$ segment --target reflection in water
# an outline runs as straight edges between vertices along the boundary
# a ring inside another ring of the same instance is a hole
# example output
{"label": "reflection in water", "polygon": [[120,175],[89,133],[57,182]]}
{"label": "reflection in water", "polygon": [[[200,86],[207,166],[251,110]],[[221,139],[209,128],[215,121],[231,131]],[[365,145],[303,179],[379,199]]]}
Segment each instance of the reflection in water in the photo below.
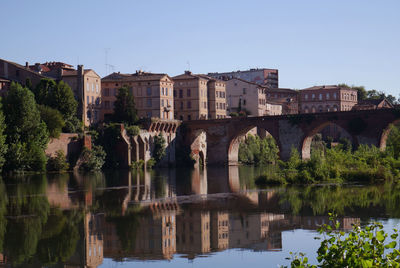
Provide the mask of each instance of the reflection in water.
{"label": "reflection in water", "polygon": [[371,217],[390,218],[399,217],[400,185],[362,186],[328,186],[282,187],[260,190],[254,189],[254,178],[260,172],[257,168],[241,167],[189,169],[174,169],[136,172],[122,171],[110,173],[78,174],[44,175],[19,178],[9,178],[0,182],[0,261],[4,264],[29,264],[36,266],[62,264],[72,267],[98,267],[107,258],[117,261],[142,260],[173,260],[176,254],[191,260],[199,256],[213,256],[209,253],[234,248],[257,252],[268,251],[281,251],[283,246],[282,233],[295,229],[315,230],[323,224],[329,224],[327,213],[331,211],[338,212],[342,229],[349,230],[354,223],[366,223]]}

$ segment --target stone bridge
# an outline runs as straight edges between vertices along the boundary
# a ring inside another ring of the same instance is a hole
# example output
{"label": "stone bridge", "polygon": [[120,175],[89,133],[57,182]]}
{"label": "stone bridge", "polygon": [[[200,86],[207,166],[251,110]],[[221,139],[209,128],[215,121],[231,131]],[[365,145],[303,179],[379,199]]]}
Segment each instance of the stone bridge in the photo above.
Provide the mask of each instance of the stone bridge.
{"label": "stone bridge", "polygon": [[273,116],[220,119],[216,120],[197,120],[184,122],[181,130],[185,140],[185,144],[190,145],[192,156],[198,161],[207,159],[207,164],[223,164],[236,165],[238,162],[238,153],[240,141],[245,134],[250,130],[255,127],[266,130],[275,140],[280,150],[280,159],[287,160],[290,156],[291,148],[294,147],[300,152],[303,159],[310,159],[311,142],[314,135],[318,133],[325,127],[330,124],[335,124],[345,130],[351,138],[355,149],[361,144],[373,145],[378,147],[383,150],[386,148],[386,142],[390,129],[390,124],[396,123],[400,121],[400,111],[397,107],[393,109],[388,109],[357,111],[334,112]]}

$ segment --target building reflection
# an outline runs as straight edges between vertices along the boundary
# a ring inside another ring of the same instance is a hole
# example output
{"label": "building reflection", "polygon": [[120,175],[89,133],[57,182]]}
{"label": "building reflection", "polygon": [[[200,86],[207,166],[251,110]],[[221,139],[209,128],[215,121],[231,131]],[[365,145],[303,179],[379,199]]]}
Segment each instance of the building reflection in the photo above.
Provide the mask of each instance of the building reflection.
{"label": "building reflection", "polygon": [[[171,260],[175,254],[191,259],[215,252],[234,248],[258,251],[282,251],[282,232],[298,229],[315,230],[326,224],[330,224],[328,216],[294,215],[284,206],[288,205],[280,199],[280,194],[278,190],[262,191],[251,190],[239,180],[239,172],[236,167],[209,170],[195,169],[182,175],[174,170],[169,170],[134,172],[120,172],[117,176],[106,179],[104,175],[94,175],[90,178],[77,175],[49,181],[46,185],[44,192],[51,207],[55,207],[63,211],[77,211],[83,215],[80,225],[80,237],[74,253],[64,264],[70,267],[96,267],[102,264],[105,257],[120,261],[129,260]],[[342,230],[350,230],[353,224],[360,224],[360,218],[343,217],[339,219]],[[0,255],[0,263],[6,264],[8,259],[6,255]]]}

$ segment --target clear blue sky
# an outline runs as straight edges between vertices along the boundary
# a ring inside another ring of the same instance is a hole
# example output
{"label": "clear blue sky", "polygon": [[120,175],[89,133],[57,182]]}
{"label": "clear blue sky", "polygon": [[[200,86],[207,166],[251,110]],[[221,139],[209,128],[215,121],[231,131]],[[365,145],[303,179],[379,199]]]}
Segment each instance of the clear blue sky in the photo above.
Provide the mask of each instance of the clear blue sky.
{"label": "clear blue sky", "polygon": [[334,0],[259,1],[255,0],[230,1],[220,0],[208,1],[148,0],[144,1],[124,0],[105,1],[99,0],[38,1],[2,0],[0,4],[1,20],[0,57],[23,64],[29,62],[61,61],[75,65],[79,63],[96,70],[101,76],[106,75],[105,58],[105,49],[108,48],[108,63],[115,66],[114,70],[128,73],[139,69],[155,72],[163,72],[173,75],[180,74],[190,66],[190,70],[197,73],[220,72],[258,67],[277,68],[280,72],[280,87],[303,88],[315,85],[345,83],[364,86],[368,89],[379,89],[398,96],[400,92],[400,0]]}

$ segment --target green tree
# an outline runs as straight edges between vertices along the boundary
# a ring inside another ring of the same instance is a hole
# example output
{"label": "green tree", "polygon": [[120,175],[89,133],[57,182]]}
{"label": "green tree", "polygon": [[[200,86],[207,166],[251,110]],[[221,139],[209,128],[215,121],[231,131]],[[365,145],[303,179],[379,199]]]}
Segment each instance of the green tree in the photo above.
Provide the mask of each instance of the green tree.
{"label": "green tree", "polygon": [[165,148],[166,142],[164,138],[160,133],[159,135],[154,137],[154,145],[153,154],[154,160],[158,163],[166,154],[166,150]]}
{"label": "green tree", "polygon": [[50,137],[54,138],[58,138],[59,137],[63,127],[65,126],[65,122],[62,115],[59,111],[48,106],[42,105],[38,105],[38,110],[39,108],[41,118],[45,123],[49,132]]}
{"label": "green tree", "polygon": [[118,90],[118,94],[117,94],[115,103],[114,104],[114,111],[113,120],[114,122],[118,122],[125,123],[129,125],[134,125],[138,120],[137,112],[135,106],[134,97],[131,91],[125,86]]}
{"label": "green tree", "polygon": [[42,79],[34,90],[36,100],[38,104],[45,105],[57,110],[61,113],[63,118],[65,122],[64,131],[69,132],[77,132],[80,126],[79,121],[76,116],[78,104],[74,97],[74,95],[69,85],[62,81],[57,83],[51,79]]}
{"label": "green tree", "polygon": [[47,160],[45,156],[44,151],[49,140],[49,135],[45,123],[41,120],[39,111],[32,92],[18,84],[12,83],[9,91],[3,102],[5,114],[7,141],[9,145],[9,149],[6,155],[6,162],[5,167],[9,170],[33,170],[40,171],[45,169],[45,165]]}
{"label": "green tree", "polygon": [[5,156],[8,147],[6,143],[6,137],[5,132],[6,128],[4,115],[2,110],[2,106],[1,99],[0,97],[0,173],[1,171],[5,161]]}
{"label": "green tree", "polygon": [[94,147],[90,150],[86,148],[83,150],[82,155],[82,161],[81,168],[86,171],[91,171],[100,170],[103,166],[105,162],[106,154],[101,146],[92,146]]}

